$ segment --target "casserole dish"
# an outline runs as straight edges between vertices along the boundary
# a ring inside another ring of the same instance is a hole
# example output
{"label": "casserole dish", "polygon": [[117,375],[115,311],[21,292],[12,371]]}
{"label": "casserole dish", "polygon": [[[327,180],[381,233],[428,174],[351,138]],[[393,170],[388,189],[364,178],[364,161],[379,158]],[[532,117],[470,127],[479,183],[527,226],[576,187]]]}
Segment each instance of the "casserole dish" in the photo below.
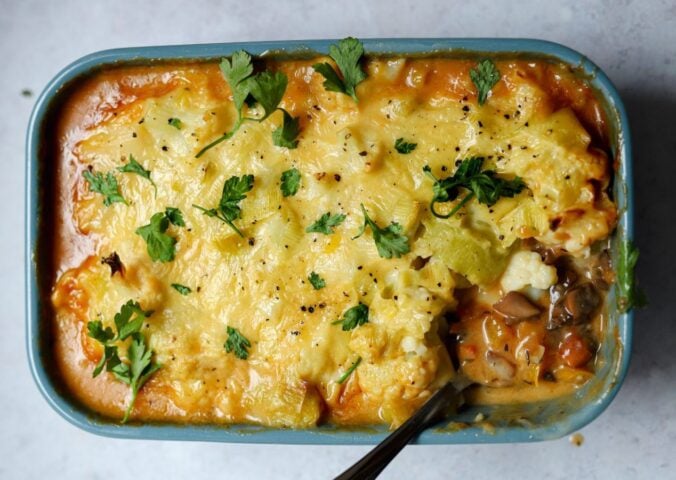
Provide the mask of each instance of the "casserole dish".
{"label": "casserole dish", "polygon": [[[49,227],[49,211],[45,201],[50,179],[45,164],[46,152],[50,147],[44,134],[51,113],[68,84],[106,65],[141,64],[153,61],[208,60],[229,55],[242,48],[253,54],[281,51],[292,55],[326,51],[331,41],[309,41],[167,47],[154,47],[108,51],[87,56],[68,67],[50,83],[38,100],[30,122],[27,140],[27,274],[28,352],[33,374],[39,387],[52,406],[68,420],[84,429],[98,434],[128,438],[144,438],[283,443],[376,443],[386,435],[386,430],[375,427],[351,429],[328,425],[306,430],[276,429],[251,426],[222,426],[155,424],[118,426],[88,411],[71,398],[50,368],[51,342],[49,330],[44,326],[46,290],[40,276],[46,257],[41,257],[42,248],[38,241]],[[559,437],[579,428],[597,416],[615,396],[627,369],[631,338],[631,316],[616,310],[615,291],[607,296],[608,325],[599,352],[596,373],[592,380],[574,394],[551,401],[528,404],[472,407],[453,418],[451,423],[428,431],[419,438],[418,443],[449,443],[527,441]],[[531,40],[368,40],[363,43],[369,54],[392,53],[413,55],[429,52],[447,52],[452,55],[473,56],[504,53],[515,56],[553,59],[569,65],[586,77],[603,100],[611,141],[611,154],[617,164],[614,191],[620,217],[618,229],[612,240],[612,254],[617,255],[619,242],[631,239],[631,225],[629,137],[624,109],[616,91],[607,78],[598,68],[579,54],[559,45]],[[469,424],[478,414],[489,419],[492,427],[473,426]]]}

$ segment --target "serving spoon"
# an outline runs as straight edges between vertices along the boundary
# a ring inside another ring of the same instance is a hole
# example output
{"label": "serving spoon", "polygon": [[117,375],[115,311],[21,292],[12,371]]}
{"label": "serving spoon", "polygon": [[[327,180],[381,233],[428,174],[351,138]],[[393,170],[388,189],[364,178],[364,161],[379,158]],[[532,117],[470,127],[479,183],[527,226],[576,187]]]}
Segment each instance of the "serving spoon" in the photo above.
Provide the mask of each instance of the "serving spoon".
{"label": "serving spoon", "polygon": [[371,480],[376,478],[402,449],[425,429],[434,423],[440,420],[451,406],[458,406],[461,398],[460,392],[469,386],[472,382],[461,376],[447,383],[433,395],[429,399],[420,409],[365,456],[351,467],[335,478],[335,480]]}

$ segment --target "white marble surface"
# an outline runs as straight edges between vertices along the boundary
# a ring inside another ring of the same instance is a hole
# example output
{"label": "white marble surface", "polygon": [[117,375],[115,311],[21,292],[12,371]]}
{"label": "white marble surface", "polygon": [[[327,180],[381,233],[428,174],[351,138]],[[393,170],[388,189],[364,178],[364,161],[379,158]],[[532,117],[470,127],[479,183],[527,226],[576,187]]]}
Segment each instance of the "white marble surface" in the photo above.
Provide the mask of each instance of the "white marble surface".
{"label": "white marble surface", "polygon": [[0,309],[0,478],[181,478],[277,478],[316,479],[332,477],[364,453],[365,447],[261,446],[115,440],[96,437],[72,427],[51,410],[39,394],[28,371],[24,343],[24,134],[33,100],[20,95],[23,88],[37,93],[61,67],[81,56],[97,50],[123,46],[233,41],[237,40],[399,36],[506,36],[537,37],[558,41],[584,52],[607,72],[619,88],[629,108],[635,139],[638,244],[642,252],[640,272],[652,305],[637,315],[633,364],[625,384],[612,406],[596,421],[582,431],[586,442],[577,448],[566,439],[537,444],[477,446],[408,447],[383,474],[382,478],[521,478],[573,479],[676,478],[676,316],[667,306],[676,293],[676,264],[670,241],[674,237],[676,158],[676,2],[670,0],[557,1],[545,7],[543,1],[373,1],[293,2],[248,0],[244,1],[58,1],[0,0],[0,148]]}

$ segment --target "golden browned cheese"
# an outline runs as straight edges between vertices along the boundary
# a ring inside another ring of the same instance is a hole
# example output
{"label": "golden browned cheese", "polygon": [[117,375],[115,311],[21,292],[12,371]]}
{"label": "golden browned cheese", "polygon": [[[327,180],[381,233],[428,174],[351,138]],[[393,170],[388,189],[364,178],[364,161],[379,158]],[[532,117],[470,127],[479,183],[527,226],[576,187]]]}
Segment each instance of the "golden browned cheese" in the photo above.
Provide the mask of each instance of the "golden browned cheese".
{"label": "golden browned cheese", "polygon": [[[301,132],[296,150],[274,146],[271,133],[281,122],[280,111],[261,123],[248,122],[230,139],[195,159],[198,150],[231,128],[237,117],[229,89],[216,64],[186,64],[112,68],[81,82],[63,107],[57,125],[59,152],[57,204],[60,217],[55,234],[56,277],[52,295],[56,363],[67,388],[91,409],[119,419],[128,400],[129,388],[107,372],[92,379],[92,370],[103,353],[99,344],[87,336],[87,321],[99,319],[108,327],[121,306],[131,298],[153,312],[142,330],[162,367],[141,390],[132,414],[133,419],[223,423],[251,422],[274,426],[309,427],[328,420],[338,424],[401,423],[441,385],[456,375],[443,339],[449,329],[444,316],[457,310],[456,290],[475,286],[486,305],[510,288],[538,287],[520,278],[538,277],[542,291],[557,280],[551,268],[515,254],[527,250],[523,240],[531,238],[584,259],[595,242],[608,236],[615,224],[617,210],[606,194],[611,168],[604,151],[590,146],[606,141],[602,110],[589,87],[565,66],[541,61],[496,61],[502,76],[485,105],[479,107],[469,73],[474,60],[373,58],[364,62],[368,78],[357,87],[358,104],[348,96],[325,90],[310,61],[266,61],[267,68],[284,72],[290,79],[281,106],[300,119]],[[529,398],[543,372],[535,358],[543,361],[550,350],[542,324],[507,325],[499,319],[471,309],[464,312],[467,338],[476,338],[474,352],[460,351],[460,359],[479,359],[463,373],[490,386],[496,359],[485,358],[491,342],[509,343],[518,386],[509,390],[511,401]],[[509,178],[519,175],[529,187],[514,198],[503,198],[490,208],[474,201],[450,219],[438,219],[429,212],[433,184],[422,170],[428,164],[436,175],[450,176],[461,158],[486,156],[485,166]],[[182,210],[187,227],[170,227],[169,233],[178,239],[174,261],[153,263],[136,229],[169,206]],[[235,221],[244,237],[216,219],[203,215],[193,204],[211,207],[218,203],[225,179],[252,173],[255,185],[241,204],[242,218]],[[363,220],[360,203],[381,227],[398,221],[412,250],[401,258],[380,258],[370,231],[354,240]],[[114,173],[127,204],[103,205],[102,196],[91,191],[81,173],[87,169]],[[369,322],[347,332],[333,322],[358,303],[369,305]],[[235,327],[252,342],[247,360],[225,351],[227,326]],[[306,232],[306,228],[326,212],[346,214],[346,220],[330,235]],[[280,189],[280,174],[294,166],[303,174],[298,194],[284,198]],[[149,170],[156,189],[141,176],[116,171],[133,157]],[[100,259],[116,251],[125,269],[114,275]],[[410,154],[402,155],[393,147],[398,137],[418,145]],[[588,371],[580,367],[560,382],[576,386]],[[307,279],[313,270],[326,280],[326,288],[314,290]],[[337,381],[358,357],[363,360],[343,384]],[[192,288],[185,297],[171,287],[172,282]],[[168,122],[179,117],[181,129]]]}

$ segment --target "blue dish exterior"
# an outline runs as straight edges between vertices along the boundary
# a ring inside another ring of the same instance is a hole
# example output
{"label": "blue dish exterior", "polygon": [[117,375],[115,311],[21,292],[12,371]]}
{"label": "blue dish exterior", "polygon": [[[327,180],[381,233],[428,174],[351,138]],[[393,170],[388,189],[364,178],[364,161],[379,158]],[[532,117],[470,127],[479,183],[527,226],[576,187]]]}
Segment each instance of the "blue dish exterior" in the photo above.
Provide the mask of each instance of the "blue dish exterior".
{"label": "blue dish exterior", "polygon": [[[277,429],[244,425],[231,426],[158,424],[122,425],[97,417],[62,395],[45,365],[40,342],[42,311],[37,283],[38,267],[35,260],[37,249],[40,181],[38,174],[41,127],[52,101],[69,81],[103,65],[153,60],[200,59],[217,59],[242,48],[255,55],[271,51],[301,52],[306,51],[327,52],[332,40],[303,41],[256,42],[131,48],[102,51],[83,57],[65,68],[48,84],[36,102],[28,127],[26,146],[26,278],[27,348],[31,371],[39,389],[50,405],[69,422],[91,433],[118,438],[207,441],[242,443],[310,444],[376,444],[388,434],[386,427],[353,429],[325,426],[307,430]],[[616,395],[627,372],[631,350],[633,314],[617,312],[614,291],[608,297],[610,326],[600,354],[605,359],[594,379],[578,393],[565,399],[516,407],[530,423],[498,420],[506,417],[503,407],[474,407],[453,420],[470,421],[479,411],[498,421],[494,432],[487,432],[478,425],[460,429],[438,428],[427,429],[417,440],[417,444],[457,444],[523,442],[559,438],[581,428],[599,416]],[[619,161],[615,190],[620,213],[620,223],[613,242],[614,254],[620,242],[633,236],[632,174],[631,145],[626,111],[617,91],[608,78],[600,69],[580,53],[558,44],[532,39],[488,39],[372,39],[363,41],[367,53],[392,53],[411,54],[437,51],[509,53],[552,57],[576,67],[589,76],[591,84],[605,99],[612,139],[612,152]]]}

